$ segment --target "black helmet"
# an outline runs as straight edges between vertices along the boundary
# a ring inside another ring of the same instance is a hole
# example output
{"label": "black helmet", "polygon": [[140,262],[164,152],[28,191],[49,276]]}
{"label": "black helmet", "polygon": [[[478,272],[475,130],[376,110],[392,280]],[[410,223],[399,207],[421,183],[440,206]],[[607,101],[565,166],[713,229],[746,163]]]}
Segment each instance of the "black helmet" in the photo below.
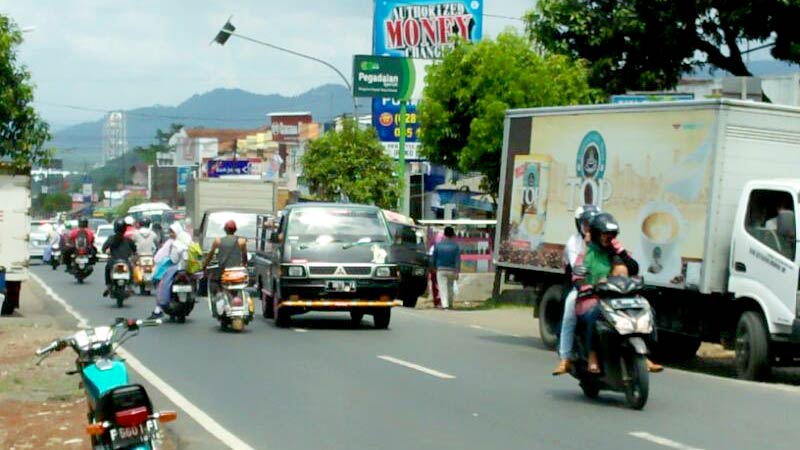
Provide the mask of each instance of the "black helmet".
{"label": "black helmet", "polygon": [[81,228],[87,228],[89,223],[87,218],[80,218],[78,222],[78,227]]}
{"label": "black helmet", "polygon": [[600,245],[600,235],[603,233],[613,233],[615,237],[619,232],[619,226],[615,218],[610,213],[599,213],[591,220],[590,227],[591,239],[596,245]]}
{"label": "black helmet", "polygon": [[143,219],[139,221],[139,227],[142,228],[149,228],[151,224],[151,220],[148,218],[143,218]]}
{"label": "black helmet", "polygon": [[577,208],[575,212],[575,224],[578,232],[583,236],[583,231],[581,225],[583,223],[590,224],[593,218],[597,215],[601,213],[601,209],[596,206],[591,204],[586,204]]}
{"label": "black helmet", "polygon": [[119,235],[123,234],[126,226],[123,219],[116,219],[114,223],[114,233],[118,235]]}

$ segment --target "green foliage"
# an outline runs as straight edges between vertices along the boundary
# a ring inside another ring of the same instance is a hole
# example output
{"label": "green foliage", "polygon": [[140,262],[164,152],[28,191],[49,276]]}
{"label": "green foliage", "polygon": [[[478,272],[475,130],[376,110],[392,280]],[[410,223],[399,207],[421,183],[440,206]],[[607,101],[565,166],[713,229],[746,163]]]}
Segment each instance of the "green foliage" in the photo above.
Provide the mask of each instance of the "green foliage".
{"label": "green foliage", "polygon": [[589,61],[591,71],[590,84],[612,94],[630,90],[662,90],[674,87],[683,73],[705,63],[739,76],[751,75],[743,60],[742,48],[748,42],[776,42],[771,53],[776,58],[800,63],[800,39],[794,18],[800,17],[800,2],[783,0],[749,0],[738,2],[717,0],[539,0],[535,9],[526,15],[527,27],[531,38],[549,51]]}
{"label": "green foliage", "polygon": [[50,156],[51,152],[42,148],[45,142],[50,139],[48,123],[41,120],[31,104],[33,100],[33,87],[30,81],[30,74],[25,67],[17,61],[17,48],[23,41],[21,33],[15,23],[5,15],[0,14],[0,160],[4,160],[16,168],[22,168],[45,163]]}
{"label": "green foliage", "polygon": [[489,193],[494,195],[498,193],[503,133],[504,113],[510,108],[549,106],[592,103],[595,96],[587,81],[587,72],[583,66],[562,55],[540,55],[535,52],[525,38],[513,32],[503,32],[494,40],[485,40],[475,43],[460,42],[444,56],[443,60],[428,68],[423,99],[419,107],[420,119],[423,129],[421,134],[422,152],[429,160],[465,172],[479,172],[484,175],[484,183]]}
{"label": "green foliage", "polygon": [[125,216],[129,208],[136,205],[146,202],[147,200],[144,196],[137,194],[129,194],[126,198],[120,205],[116,207],[114,216],[119,217]]}
{"label": "green foliage", "polygon": [[50,194],[46,194],[40,195],[34,205],[34,209],[43,215],[47,216],[59,212],[67,211],[71,210],[72,204],[71,195],[63,191]]}
{"label": "green foliage", "polygon": [[393,175],[394,161],[385,153],[374,129],[360,130],[354,120],[345,120],[341,132],[332,131],[311,142],[302,159],[303,175],[311,191],[318,199],[326,201],[335,201],[345,198],[352,202],[378,205],[384,208],[395,208],[399,195],[398,179]]}

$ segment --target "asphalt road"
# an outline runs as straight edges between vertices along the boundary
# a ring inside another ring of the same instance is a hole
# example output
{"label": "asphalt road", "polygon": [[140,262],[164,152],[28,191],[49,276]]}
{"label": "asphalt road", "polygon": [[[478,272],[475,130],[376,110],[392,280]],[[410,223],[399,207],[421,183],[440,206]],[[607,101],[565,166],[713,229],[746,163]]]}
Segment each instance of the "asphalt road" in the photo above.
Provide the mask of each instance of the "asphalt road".
{"label": "asphalt road", "polygon": [[[556,361],[554,354],[539,347],[537,341],[440,321],[442,312],[394,309],[390,330],[374,330],[368,316],[359,327],[351,327],[348,314],[311,314],[294,318],[293,329],[279,329],[259,315],[243,334],[221,332],[205,304],[199,303],[186,324],[168,324],[144,331],[124,346],[157,375],[237,437],[256,449],[665,449],[796,449],[800,438],[800,391],[797,387],[756,384],[674,370],[651,376],[650,400],[644,411],[628,410],[621,394],[602,393],[599,400],[585,400],[575,380],[566,376],[554,379],[549,373]],[[79,285],[66,273],[39,266],[32,271],[94,325],[111,322],[115,316],[146,317],[154,305],[152,297],[133,297],[121,311],[102,295],[102,264],[85,285]]]}

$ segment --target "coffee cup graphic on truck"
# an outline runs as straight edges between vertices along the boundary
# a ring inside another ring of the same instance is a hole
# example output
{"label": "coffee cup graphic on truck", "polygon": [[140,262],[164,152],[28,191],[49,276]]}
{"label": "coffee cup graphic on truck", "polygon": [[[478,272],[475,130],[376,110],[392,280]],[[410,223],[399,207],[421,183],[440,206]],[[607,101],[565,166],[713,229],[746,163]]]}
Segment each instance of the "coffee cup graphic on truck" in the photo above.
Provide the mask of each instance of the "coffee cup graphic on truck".
{"label": "coffee cup graphic on truck", "polygon": [[686,227],[685,222],[679,210],[671,203],[660,201],[655,201],[647,204],[642,208],[639,219],[642,254],[645,264],[644,270],[647,274],[671,277],[679,274],[682,268],[681,258],[677,250],[684,236]]}

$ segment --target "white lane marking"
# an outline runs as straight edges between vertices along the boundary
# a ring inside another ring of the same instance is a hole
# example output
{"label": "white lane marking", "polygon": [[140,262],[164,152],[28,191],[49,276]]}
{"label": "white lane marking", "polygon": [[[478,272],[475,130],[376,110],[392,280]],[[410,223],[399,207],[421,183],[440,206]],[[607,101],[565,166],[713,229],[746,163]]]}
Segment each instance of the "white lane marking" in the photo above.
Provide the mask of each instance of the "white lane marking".
{"label": "white lane marking", "polygon": [[476,324],[471,324],[470,327],[471,328],[480,330],[490,332],[501,335],[514,337],[517,338],[521,338],[522,336],[515,334],[505,332],[491,328],[484,327]]}
{"label": "white lane marking", "polygon": [[[223,427],[206,413],[192,403],[149,369],[129,352],[119,347],[116,352],[127,361],[125,362],[171,401],[185,412],[210,433],[228,447],[234,450],[255,450]],[[81,328],[89,327],[88,320],[79,313],[57,294],[38,276],[29,272],[29,276],[43,288],[50,298],[65,307],[68,313],[77,319]]]}
{"label": "white lane marking", "polygon": [[422,366],[413,363],[389,356],[383,355],[376,356],[380,359],[418,371],[438,378],[445,379],[455,379],[455,376]]}
{"label": "white lane marking", "polygon": [[308,330],[303,328],[293,328],[293,331],[300,333],[304,333],[308,332]]}
{"label": "white lane marking", "polygon": [[650,433],[641,431],[627,433],[630,435],[637,438],[641,439],[663,446],[678,450],[704,450],[699,448],[686,445],[660,436],[654,435]]}

